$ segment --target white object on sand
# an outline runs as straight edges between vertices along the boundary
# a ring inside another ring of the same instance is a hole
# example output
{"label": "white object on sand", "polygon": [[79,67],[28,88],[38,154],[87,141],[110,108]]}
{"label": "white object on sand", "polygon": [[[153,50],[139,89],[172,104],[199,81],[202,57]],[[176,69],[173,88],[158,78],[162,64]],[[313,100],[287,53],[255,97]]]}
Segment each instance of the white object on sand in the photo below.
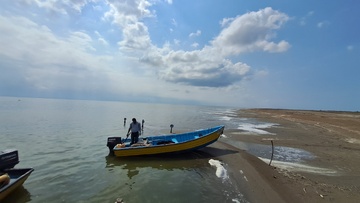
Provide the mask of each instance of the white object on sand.
{"label": "white object on sand", "polygon": [[209,163],[211,166],[215,166],[216,168],[216,176],[223,179],[227,179],[228,177],[227,170],[226,170],[221,162],[217,160],[211,159],[210,158]]}

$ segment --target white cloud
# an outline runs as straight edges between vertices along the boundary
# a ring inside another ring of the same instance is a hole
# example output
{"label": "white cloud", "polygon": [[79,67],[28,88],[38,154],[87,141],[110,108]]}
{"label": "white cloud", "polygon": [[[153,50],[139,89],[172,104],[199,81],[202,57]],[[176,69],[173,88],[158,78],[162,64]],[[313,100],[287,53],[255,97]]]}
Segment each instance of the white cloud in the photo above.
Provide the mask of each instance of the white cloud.
{"label": "white cloud", "polygon": [[21,2],[25,4],[32,5],[32,4],[36,5],[40,8],[42,8],[48,11],[49,12],[53,12],[63,14],[68,14],[68,11],[69,9],[74,10],[80,13],[83,7],[90,2],[94,2],[97,0],[75,0],[71,1],[67,0],[60,1],[54,0],[49,0],[45,1],[41,0],[20,0]]}
{"label": "white cloud", "polygon": [[151,42],[147,26],[140,22],[137,22],[132,24],[128,24],[123,30],[123,40],[118,43],[121,49],[130,50],[143,50],[147,49],[151,46]]}
{"label": "white cloud", "polygon": [[94,32],[97,37],[98,37],[98,41],[102,44],[105,45],[109,45],[109,44],[105,38],[97,31]]}
{"label": "white cloud", "polygon": [[181,41],[177,39],[174,39],[174,44],[176,45],[180,45],[180,43]]}
{"label": "white cloud", "polygon": [[[251,66],[232,58],[243,53],[255,51],[276,52],[286,51],[290,46],[288,42],[281,40],[275,43],[276,32],[288,19],[287,15],[273,9],[267,8],[232,18],[222,20],[222,29],[218,35],[204,47],[197,49],[198,43],[190,44],[195,50],[189,51],[180,49],[180,45],[186,43],[177,39],[170,39],[161,47],[156,47],[152,42],[145,18],[156,18],[155,11],[150,10],[151,3],[145,0],[127,1],[108,0],[107,5],[108,11],[97,19],[103,18],[102,24],[111,24],[112,34],[112,38],[107,38],[103,27],[95,29],[99,31],[82,29],[73,27],[71,31],[64,28],[60,34],[56,33],[58,27],[54,27],[23,17],[16,16],[8,17],[0,16],[0,57],[10,61],[19,61],[18,65],[11,66],[21,73],[16,75],[28,85],[41,90],[72,90],[88,92],[101,92],[105,89],[115,94],[117,92],[130,93],[126,85],[136,80],[138,84],[147,84],[133,87],[134,94],[145,95],[153,95],[176,98],[186,98],[190,95],[195,100],[201,101],[205,96],[229,92],[235,89],[242,89],[237,86],[245,79],[253,77]],[[80,12],[85,4],[93,1],[30,1],[43,9],[66,14],[72,9]],[[107,56],[99,54],[104,46],[100,46],[99,42],[109,47],[117,42],[118,49],[113,52],[109,51]],[[201,30],[196,31],[188,36],[201,36]],[[0,65],[1,71],[8,71],[11,69]],[[173,26],[178,24],[172,19]],[[157,87],[161,87],[163,91],[158,91]],[[229,99],[235,95],[229,93]]]}
{"label": "white cloud", "polygon": [[250,71],[250,66],[240,62],[233,64],[230,60],[219,57],[214,49],[206,49],[191,51],[170,51],[165,53],[157,52],[157,54],[149,55],[141,59],[142,62],[149,64],[156,65],[160,79],[170,82],[184,84],[192,86],[213,87],[225,87],[241,81]]}
{"label": "white cloud", "polygon": [[200,36],[201,35],[201,31],[199,30],[198,29],[195,33],[191,33],[190,32],[189,37],[193,37]]}
{"label": "white cloud", "polygon": [[25,2],[31,4],[33,3],[37,5],[38,7],[46,9],[46,10],[54,12],[63,14],[67,14],[67,12],[65,8],[64,7],[65,5],[60,1],[49,1],[31,0],[25,0]]}
{"label": "white cloud", "polygon": [[327,21],[323,21],[318,23],[317,22],[317,27],[320,28],[326,27],[327,26],[331,24]]}
{"label": "white cloud", "polygon": [[234,19],[235,18],[226,18],[222,19],[222,21],[220,23],[221,26],[224,27],[228,26]]}
{"label": "white cloud", "polygon": [[154,17],[154,13],[151,12],[148,8],[152,4],[145,0],[129,1],[123,2],[113,0],[115,1],[108,1],[110,6],[110,10],[104,14],[105,19],[113,20],[111,21],[118,25],[122,29],[123,39],[118,43],[121,49],[127,50],[131,50],[133,49],[137,50],[146,49],[150,47],[151,43],[147,27],[141,20],[147,17]]}
{"label": "white cloud", "polygon": [[112,60],[112,56],[98,55],[90,54],[95,50],[92,45],[93,39],[87,34],[79,31],[70,33],[64,38],[57,37],[48,27],[37,24],[23,17],[15,17],[7,18],[0,16],[0,42],[3,46],[0,50],[0,57],[6,57],[8,61],[18,62],[13,64],[11,67],[7,66],[1,66],[3,71],[9,70],[9,68],[16,69],[20,74],[14,76],[13,80],[21,80],[27,83],[27,85],[42,90],[50,90],[55,91],[67,89],[68,90],[74,89],[90,91],[93,88],[95,92],[98,88],[103,87],[110,83],[107,75],[110,70],[106,65]]}
{"label": "white cloud", "polygon": [[196,48],[200,45],[197,43],[193,43],[191,46],[195,48]]}
{"label": "white cloud", "polygon": [[98,40],[101,44],[105,45],[109,45],[109,43],[103,38],[98,38]]}
{"label": "white cloud", "polygon": [[251,12],[235,18],[228,26],[223,29],[219,35],[212,41],[212,45],[217,49],[225,56],[231,55],[235,55],[246,52],[259,51],[277,52],[281,52],[285,51],[290,47],[289,43],[283,40],[278,43],[268,41],[275,37],[273,30],[279,29],[289,18],[286,14],[280,12],[268,7],[268,8],[263,9],[256,12]]}
{"label": "white cloud", "polygon": [[308,12],[305,16],[300,19],[300,25],[304,26],[305,25],[307,24],[307,21],[312,15],[313,17],[314,11],[309,11],[311,12]]}
{"label": "white cloud", "polygon": [[[230,21],[225,20],[228,24],[211,43],[211,46],[205,46],[202,50],[186,51],[182,50],[174,51],[175,50],[149,52],[142,57],[140,61],[150,65],[156,64],[157,71],[160,79],[170,82],[184,84],[192,86],[211,87],[225,87],[237,84],[245,78],[249,77],[251,73],[251,69],[249,65],[239,62],[233,62],[227,57],[253,51],[264,51],[272,53],[285,51],[290,47],[289,43],[283,40],[277,43],[270,41],[275,35],[272,31],[278,29],[288,20],[288,16],[270,8],[266,8],[256,12],[251,12],[234,18]],[[200,30],[196,33],[201,34]]]}
{"label": "white cloud", "polygon": [[114,20],[112,21],[122,27],[123,27],[129,24],[133,24],[146,17],[153,17],[154,13],[147,8],[152,5],[149,1],[143,0],[123,1],[111,0],[107,0],[108,3],[110,7],[109,11],[104,14],[105,18]]}
{"label": "white cloud", "polygon": [[76,46],[80,49],[84,49],[84,51],[88,50],[95,51],[97,50],[91,45],[93,41],[91,37],[87,34],[83,32],[77,31],[75,32],[70,33],[70,35],[68,39],[68,41],[72,44]]}

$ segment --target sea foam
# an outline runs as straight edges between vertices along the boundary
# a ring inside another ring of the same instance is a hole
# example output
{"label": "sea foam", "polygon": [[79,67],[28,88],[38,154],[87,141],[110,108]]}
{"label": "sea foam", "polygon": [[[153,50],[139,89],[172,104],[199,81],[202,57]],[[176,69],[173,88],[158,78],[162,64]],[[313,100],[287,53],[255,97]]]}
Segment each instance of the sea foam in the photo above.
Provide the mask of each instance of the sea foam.
{"label": "sea foam", "polygon": [[[295,172],[307,172],[311,173],[324,175],[333,176],[339,175],[338,171],[331,169],[318,167],[310,166],[305,164],[288,162],[282,161],[273,160],[272,163],[272,165],[282,170],[285,170]],[[269,163],[270,161],[269,159],[258,157],[260,159],[266,163]]]}
{"label": "sea foam", "polygon": [[239,125],[238,128],[239,129],[249,133],[260,134],[274,134],[267,131],[266,131],[262,129],[270,128],[277,125],[278,124],[270,123],[257,124],[247,123],[243,123]]}

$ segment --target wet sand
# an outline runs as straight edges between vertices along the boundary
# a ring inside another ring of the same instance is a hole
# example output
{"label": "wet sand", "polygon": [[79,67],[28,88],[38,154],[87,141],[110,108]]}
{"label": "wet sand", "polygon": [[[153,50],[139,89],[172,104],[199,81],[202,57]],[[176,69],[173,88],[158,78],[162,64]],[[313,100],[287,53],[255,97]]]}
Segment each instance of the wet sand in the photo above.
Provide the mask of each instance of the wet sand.
{"label": "wet sand", "polygon": [[240,151],[237,153],[217,153],[208,148],[209,153],[214,153],[222,161],[228,165],[230,178],[245,192],[245,198],[252,202],[360,202],[360,112],[304,111],[296,110],[262,109],[248,109],[237,112],[240,118],[255,118],[260,121],[278,124],[274,127],[265,130],[272,134],[255,135],[238,130],[225,130],[225,135],[242,142],[270,145],[272,139],[275,146],[283,146],[306,150],[316,157],[298,165],[285,164],[273,161],[271,166],[245,151],[233,147],[220,140],[211,146],[218,148]]}

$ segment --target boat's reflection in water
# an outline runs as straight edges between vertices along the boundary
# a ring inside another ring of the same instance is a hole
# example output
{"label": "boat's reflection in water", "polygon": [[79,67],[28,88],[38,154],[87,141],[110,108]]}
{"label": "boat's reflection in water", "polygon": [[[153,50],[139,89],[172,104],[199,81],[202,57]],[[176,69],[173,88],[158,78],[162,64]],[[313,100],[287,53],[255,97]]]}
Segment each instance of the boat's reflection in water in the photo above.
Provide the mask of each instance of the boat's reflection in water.
{"label": "boat's reflection in water", "polygon": [[236,151],[214,148],[209,146],[201,150],[194,151],[178,154],[168,154],[152,156],[120,157],[110,156],[106,156],[106,168],[108,172],[114,174],[114,179],[118,180],[117,184],[113,190],[117,192],[119,197],[123,198],[128,202],[222,202],[233,202],[234,199],[243,202],[241,193],[230,182],[226,183],[215,175],[216,169],[209,164],[209,159],[218,159],[212,154],[222,155],[230,153],[238,153]]}
{"label": "boat's reflection in water", "polygon": [[208,153],[207,154],[207,150],[217,151],[216,154],[236,153],[236,151],[207,147],[206,149],[202,150],[191,151],[182,153],[176,153],[156,155],[141,156],[125,157],[116,157],[112,155],[106,156],[106,168],[112,170],[118,167],[124,170],[128,170],[129,178],[131,178],[139,172],[135,172],[142,168],[150,168],[158,170],[165,170],[169,171],[178,170],[186,170],[199,168],[204,167],[209,167],[208,160],[215,157]]}
{"label": "boat's reflection in water", "polygon": [[0,202],[2,203],[13,203],[30,202],[31,200],[31,195],[29,191],[23,186],[21,186],[17,188],[7,196],[5,196],[7,197]]}

